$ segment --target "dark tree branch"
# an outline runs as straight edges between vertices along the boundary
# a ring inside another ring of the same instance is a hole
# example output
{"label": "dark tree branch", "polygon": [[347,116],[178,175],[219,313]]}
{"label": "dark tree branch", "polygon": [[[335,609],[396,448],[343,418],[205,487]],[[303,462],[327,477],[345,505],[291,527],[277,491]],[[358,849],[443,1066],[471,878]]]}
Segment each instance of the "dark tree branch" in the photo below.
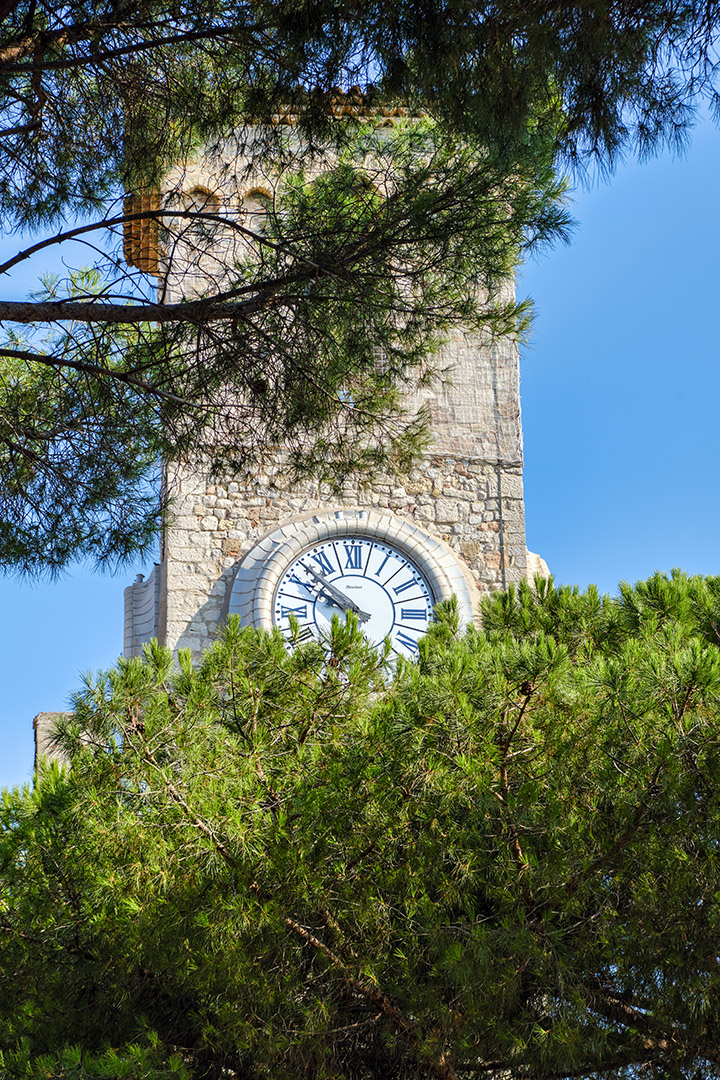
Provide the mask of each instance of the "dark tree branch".
{"label": "dark tree branch", "polygon": [[287,301],[277,299],[278,288],[271,286],[249,300],[232,303],[217,303],[212,298],[164,305],[148,303],[110,304],[100,300],[84,301],[69,300],[47,301],[0,301],[0,321],[20,324],[49,323],[73,321],[77,322],[134,325],[145,323],[183,323],[202,324],[224,320],[233,320],[252,314],[270,306],[280,306]]}
{"label": "dark tree branch", "polygon": [[2,22],[11,14],[15,11],[22,0],[0,0],[0,22]]}
{"label": "dark tree branch", "polygon": [[[100,25],[89,24],[56,31],[29,35],[0,49],[0,72],[23,73],[66,70],[100,63],[138,53],[157,50],[163,47],[190,43],[203,40],[221,41],[225,38],[237,46],[238,28],[230,26],[213,26],[199,30],[187,30],[163,37],[149,37],[145,40],[103,51],[92,51],[62,60],[47,60],[37,59],[30,63],[20,63],[14,62],[23,56],[43,54],[50,48],[66,47],[77,44],[94,42],[99,32],[140,32],[144,27],[116,25]],[[251,34],[259,32],[259,28],[244,28]]]}
{"label": "dark tree branch", "polygon": [[205,409],[206,405],[196,403],[167,391],[154,384],[139,379],[131,373],[82,361],[76,361],[66,357],[43,354],[26,350],[16,350],[0,346],[0,357],[4,356],[52,367],[58,369],[69,369],[103,378],[108,378],[162,399],[193,409]]}

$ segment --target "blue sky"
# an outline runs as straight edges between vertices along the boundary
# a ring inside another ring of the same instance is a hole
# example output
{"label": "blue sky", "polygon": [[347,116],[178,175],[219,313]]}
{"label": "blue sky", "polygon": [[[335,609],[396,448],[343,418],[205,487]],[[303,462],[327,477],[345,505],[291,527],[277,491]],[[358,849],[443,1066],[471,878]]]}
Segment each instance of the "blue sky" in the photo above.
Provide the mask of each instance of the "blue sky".
{"label": "blue sky", "polygon": [[533,343],[523,356],[521,385],[525,444],[525,485],[528,546],[543,555],[559,582],[586,585],[593,582],[612,593],[620,580],[640,580],[655,571],[680,567],[689,573],[720,574],[717,484],[720,371],[718,363],[718,266],[720,235],[717,178],[720,165],[720,132],[708,122],[697,127],[690,150],[684,159],[661,158],[620,168],[607,184],[575,193],[574,212],[579,225],[571,244],[524,268],[520,284],[535,300],[537,311]]}
{"label": "blue sky", "polygon": [[[573,193],[574,213],[578,223],[572,242],[521,268],[518,291],[532,296],[538,309],[532,342],[523,353],[521,386],[525,440],[525,486],[528,547],[544,556],[558,582],[585,586],[592,582],[611,594],[621,580],[634,581],[677,566],[691,573],[720,574],[717,410],[720,393],[717,297],[720,242],[717,177],[720,167],[720,132],[707,122],[697,126],[689,152],[680,160],[666,155],[643,164],[627,162],[607,182]],[[64,709],[83,672],[110,667],[122,650],[124,586],[132,582],[138,566],[112,579],[81,570],[57,582],[31,585],[0,577],[3,618],[0,639],[2,676],[0,787],[26,782],[32,771],[32,718],[38,711]]]}

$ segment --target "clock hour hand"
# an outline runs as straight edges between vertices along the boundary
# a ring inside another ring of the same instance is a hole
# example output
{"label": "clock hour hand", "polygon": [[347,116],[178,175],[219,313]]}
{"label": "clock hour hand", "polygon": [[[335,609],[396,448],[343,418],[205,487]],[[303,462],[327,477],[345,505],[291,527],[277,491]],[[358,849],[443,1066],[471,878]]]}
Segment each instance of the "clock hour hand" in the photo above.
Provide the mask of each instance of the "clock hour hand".
{"label": "clock hour hand", "polygon": [[300,562],[303,569],[321,586],[323,590],[331,600],[333,602],[342,609],[352,611],[361,623],[367,621],[371,618],[370,614],[363,611],[348,597],[324,578],[320,573],[304,562]]}

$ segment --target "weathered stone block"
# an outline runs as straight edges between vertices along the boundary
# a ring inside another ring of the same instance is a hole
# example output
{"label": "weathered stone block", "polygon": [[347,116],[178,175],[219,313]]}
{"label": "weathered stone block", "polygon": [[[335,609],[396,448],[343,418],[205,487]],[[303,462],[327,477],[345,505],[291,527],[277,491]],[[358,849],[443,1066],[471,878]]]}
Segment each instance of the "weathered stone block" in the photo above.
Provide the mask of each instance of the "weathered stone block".
{"label": "weathered stone block", "polygon": [[438,498],[435,503],[435,520],[440,523],[451,523],[458,519],[460,512],[460,508],[458,502],[442,498]]}

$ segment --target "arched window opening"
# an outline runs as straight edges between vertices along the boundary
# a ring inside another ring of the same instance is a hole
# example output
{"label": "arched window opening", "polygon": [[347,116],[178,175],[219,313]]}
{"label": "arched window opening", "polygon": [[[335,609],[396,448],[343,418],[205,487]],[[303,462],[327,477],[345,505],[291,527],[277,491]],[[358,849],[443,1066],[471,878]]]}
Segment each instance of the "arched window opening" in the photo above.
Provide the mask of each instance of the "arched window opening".
{"label": "arched window opening", "polygon": [[197,186],[192,189],[182,193],[181,200],[183,209],[189,212],[206,213],[217,213],[219,209],[219,201],[216,195],[207,188],[201,186]]}
{"label": "arched window opening", "polygon": [[265,233],[267,227],[267,220],[272,207],[272,197],[269,192],[259,188],[254,188],[247,192],[242,199],[241,208],[241,224],[253,232],[259,234]]}

